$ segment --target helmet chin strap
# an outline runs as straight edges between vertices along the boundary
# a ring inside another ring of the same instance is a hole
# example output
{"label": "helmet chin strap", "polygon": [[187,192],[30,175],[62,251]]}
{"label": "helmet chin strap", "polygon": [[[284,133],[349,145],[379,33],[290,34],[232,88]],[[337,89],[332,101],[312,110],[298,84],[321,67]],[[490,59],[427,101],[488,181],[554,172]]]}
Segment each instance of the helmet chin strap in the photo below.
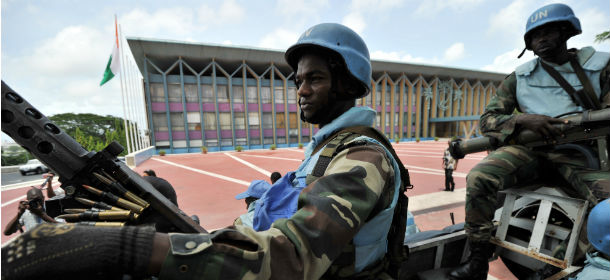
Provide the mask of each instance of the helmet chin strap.
{"label": "helmet chin strap", "polygon": [[518,56],[517,58],[520,59],[524,54],[527,49],[527,48],[526,46]]}

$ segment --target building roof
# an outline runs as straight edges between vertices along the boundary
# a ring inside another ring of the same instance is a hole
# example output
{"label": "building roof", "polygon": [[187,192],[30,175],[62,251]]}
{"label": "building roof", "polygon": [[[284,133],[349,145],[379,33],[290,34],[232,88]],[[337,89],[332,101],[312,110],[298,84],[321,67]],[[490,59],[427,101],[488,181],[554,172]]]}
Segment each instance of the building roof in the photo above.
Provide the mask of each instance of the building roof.
{"label": "building roof", "polygon": [[[144,74],[144,57],[146,57],[161,69],[165,71],[171,67],[180,57],[196,71],[200,71],[214,59],[230,74],[245,61],[254,71],[259,73],[266,70],[271,62],[285,74],[293,72],[284,60],[284,51],[252,47],[232,46],[210,44],[132,37],[128,37],[127,40],[140,72]],[[457,81],[466,79],[473,82],[477,80],[484,82],[498,82],[503,80],[507,74],[447,67],[376,60],[372,60],[373,77],[378,77],[386,73],[393,78],[397,78],[403,73],[415,77],[420,74],[426,78],[437,77],[441,79],[446,79],[450,77]],[[148,71],[152,70],[149,65]]]}

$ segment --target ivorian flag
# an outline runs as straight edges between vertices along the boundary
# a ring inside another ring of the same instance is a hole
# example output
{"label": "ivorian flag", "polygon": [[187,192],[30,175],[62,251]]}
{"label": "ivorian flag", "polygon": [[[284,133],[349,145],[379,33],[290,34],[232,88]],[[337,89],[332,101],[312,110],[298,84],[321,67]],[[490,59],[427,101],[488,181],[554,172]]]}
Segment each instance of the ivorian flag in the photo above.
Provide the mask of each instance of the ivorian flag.
{"label": "ivorian flag", "polygon": [[117,24],[116,16],[115,18],[115,40],[112,52],[107,64],[102,81],[101,80],[100,86],[104,84],[118,74],[120,69],[120,63],[119,40]]}

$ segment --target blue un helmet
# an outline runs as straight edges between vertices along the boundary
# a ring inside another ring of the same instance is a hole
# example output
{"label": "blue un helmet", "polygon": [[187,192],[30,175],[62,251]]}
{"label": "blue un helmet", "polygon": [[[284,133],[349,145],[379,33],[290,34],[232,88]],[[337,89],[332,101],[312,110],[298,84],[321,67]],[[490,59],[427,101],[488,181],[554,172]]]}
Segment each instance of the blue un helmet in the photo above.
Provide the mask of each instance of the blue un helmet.
{"label": "blue un helmet", "polygon": [[610,199],[605,199],[597,204],[591,211],[588,217],[587,226],[587,237],[590,243],[599,251],[607,255],[610,255]]}
{"label": "blue un helmet", "polygon": [[365,89],[360,96],[354,96],[354,98],[360,98],[366,96],[370,91],[371,74],[372,72],[368,48],[362,38],[355,32],[349,28],[343,25],[335,23],[321,23],[310,28],[301,35],[296,44],[290,47],[285,53],[285,59],[295,72],[299,59],[302,54],[299,50],[308,47],[317,47],[332,51],[340,55],[350,75],[354,78],[361,82]]}
{"label": "blue un helmet", "polygon": [[575,15],[572,9],[568,6],[564,4],[550,4],[536,10],[527,20],[524,38],[527,50],[531,48],[528,38],[528,34],[535,28],[554,22],[567,22],[572,28],[571,32],[568,36],[568,38],[582,33],[582,31],[579,19]]}

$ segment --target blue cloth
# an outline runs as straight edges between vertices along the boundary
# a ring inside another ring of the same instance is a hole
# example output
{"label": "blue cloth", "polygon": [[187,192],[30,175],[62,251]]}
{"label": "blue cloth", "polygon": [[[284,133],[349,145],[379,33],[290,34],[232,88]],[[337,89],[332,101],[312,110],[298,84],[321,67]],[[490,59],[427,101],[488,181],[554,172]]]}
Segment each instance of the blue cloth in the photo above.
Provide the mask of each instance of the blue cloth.
{"label": "blue cloth", "polygon": [[240,215],[240,219],[243,225],[247,226],[251,228],[253,227],[253,220],[255,208],[255,202],[251,203],[250,204],[248,207],[247,213]]}
{"label": "blue cloth", "polygon": [[[569,94],[540,66],[540,58],[536,58],[516,68],[515,72],[517,81],[517,98],[521,112],[532,114],[539,114],[553,117],[569,112],[582,111],[583,108],[574,103]],[[599,98],[601,91],[599,80],[601,72],[604,68],[610,59],[610,54],[605,52],[597,52],[591,47],[585,47],[578,51],[577,56],[577,61],[581,64],[584,71],[589,79],[597,97]],[[569,62],[562,65],[557,65],[547,62],[552,67],[559,72],[570,85],[576,90],[581,90],[583,86],[577,76]]]}
{"label": "blue cloth", "polygon": [[587,253],[586,257],[585,266],[582,271],[577,274],[576,278],[570,278],[570,280],[605,280],[610,279],[610,261],[600,256],[598,251],[591,254]]}
{"label": "blue cloth", "polygon": [[269,229],[271,225],[276,219],[283,218],[290,218],[297,210],[297,203],[298,197],[302,189],[306,187],[306,176],[311,173],[316,164],[322,149],[312,156],[313,149],[320,143],[337,131],[347,127],[358,126],[372,126],[375,116],[375,111],[367,107],[352,107],[346,112],[323,127],[314,135],[305,150],[305,158],[296,171],[288,173],[279,180],[262,195],[260,199],[256,201],[256,208],[253,219],[253,228],[258,231]]}
{"label": "blue cloth", "polygon": [[247,197],[261,198],[260,197],[272,186],[267,181],[261,180],[253,180],[246,191],[239,194],[234,197],[237,199],[243,199]]}

